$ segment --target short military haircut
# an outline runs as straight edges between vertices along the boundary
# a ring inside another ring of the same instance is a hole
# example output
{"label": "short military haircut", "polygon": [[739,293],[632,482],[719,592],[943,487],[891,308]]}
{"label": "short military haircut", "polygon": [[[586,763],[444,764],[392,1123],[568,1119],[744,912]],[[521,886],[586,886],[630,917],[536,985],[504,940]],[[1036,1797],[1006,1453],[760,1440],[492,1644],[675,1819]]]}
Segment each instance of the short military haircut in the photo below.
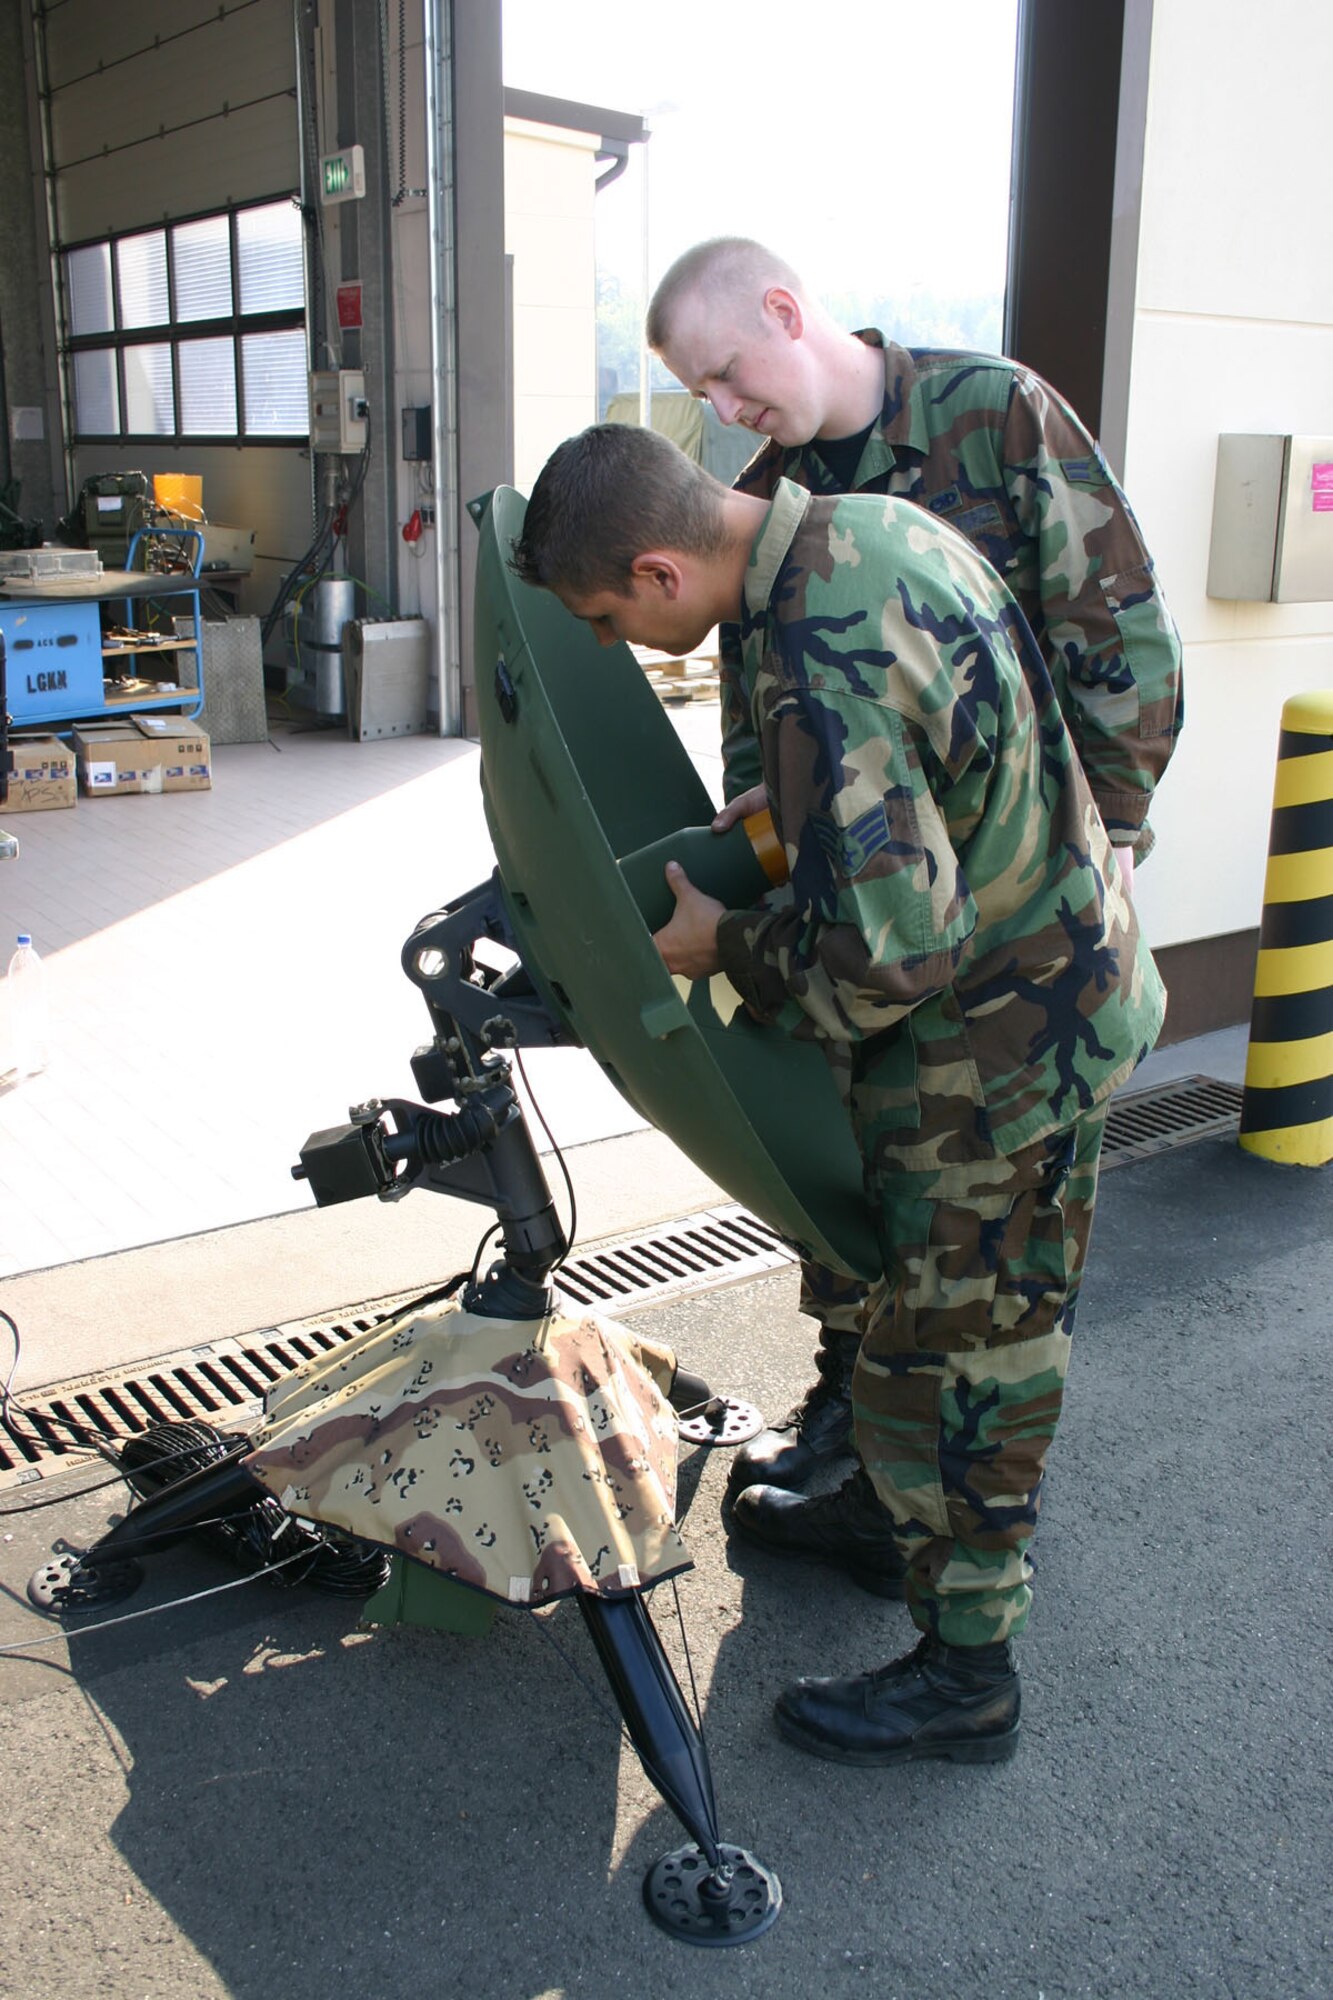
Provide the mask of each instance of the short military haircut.
{"label": "short military haircut", "polygon": [[669,550],[701,556],[715,556],[726,544],[722,505],[727,490],[662,435],[635,425],[603,424],[588,429],[557,447],[536,481],[520,536],[511,545],[510,567],[524,582],[585,598],[606,590],[625,597],[632,593],[631,569],[635,558],[651,550]]}
{"label": "short military haircut", "polygon": [[678,257],[661,280],[650,301],[646,325],[647,346],[661,354],[669,343],[678,307],[686,296],[700,292],[710,308],[752,307],[757,319],[763,295],[776,284],[804,297],[804,287],[794,269],[756,240],[737,237],[719,237],[700,243]]}

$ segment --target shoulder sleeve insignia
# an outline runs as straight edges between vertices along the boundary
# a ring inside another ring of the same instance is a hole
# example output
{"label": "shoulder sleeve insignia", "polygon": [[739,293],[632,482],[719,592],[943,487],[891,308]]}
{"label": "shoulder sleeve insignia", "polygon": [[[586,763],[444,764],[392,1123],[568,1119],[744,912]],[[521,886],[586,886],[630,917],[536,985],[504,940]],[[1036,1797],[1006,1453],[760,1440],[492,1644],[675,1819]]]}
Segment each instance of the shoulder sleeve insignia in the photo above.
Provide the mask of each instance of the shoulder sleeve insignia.
{"label": "shoulder sleeve insignia", "polygon": [[1110,481],[1110,473],[1099,450],[1094,455],[1062,460],[1061,469],[1066,481],[1071,484],[1091,487],[1107,485]]}
{"label": "shoulder sleeve insignia", "polygon": [[883,802],[879,802],[842,830],[841,855],[843,869],[848,879],[854,879],[861,875],[872,858],[890,846],[892,839]]}

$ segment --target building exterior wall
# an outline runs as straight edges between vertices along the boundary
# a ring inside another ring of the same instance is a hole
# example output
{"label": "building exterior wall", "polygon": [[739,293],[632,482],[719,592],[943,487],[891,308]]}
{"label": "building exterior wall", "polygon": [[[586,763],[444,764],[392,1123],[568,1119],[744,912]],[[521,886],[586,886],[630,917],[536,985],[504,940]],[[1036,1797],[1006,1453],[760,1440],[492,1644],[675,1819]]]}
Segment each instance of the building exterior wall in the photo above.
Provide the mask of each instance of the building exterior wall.
{"label": "building exterior wall", "polygon": [[527,494],[554,446],[596,420],[595,136],[505,119],[505,248],[513,260],[513,374],[515,485]]}
{"label": "building exterior wall", "polygon": [[1333,11],[1321,0],[1274,0],[1258,14],[1249,0],[1154,0],[1123,477],[1158,566],[1186,646],[1186,727],[1153,808],[1159,847],[1138,876],[1136,895],[1150,938],[1161,947],[1254,930],[1261,907],[1276,744],[1283,701],[1296,692],[1333,687],[1333,603],[1277,604],[1210,600],[1206,590],[1217,439],[1222,432],[1333,433],[1333,214],[1327,160],[1328,79],[1333,75]]}

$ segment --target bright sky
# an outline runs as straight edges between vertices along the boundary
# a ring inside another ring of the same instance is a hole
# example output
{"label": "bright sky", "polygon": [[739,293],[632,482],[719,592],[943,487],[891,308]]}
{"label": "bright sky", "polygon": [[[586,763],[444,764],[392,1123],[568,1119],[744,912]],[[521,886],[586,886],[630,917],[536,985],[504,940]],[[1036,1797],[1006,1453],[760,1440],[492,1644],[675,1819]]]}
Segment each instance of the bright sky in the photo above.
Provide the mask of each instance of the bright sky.
{"label": "bright sky", "polygon": [[[1017,0],[679,0],[657,7],[638,0],[503,0],[505,83],[643,115],[650,125],[650,283],[685,247],[710,235],[733,233],[758,237],[789,260],[815,291],[1004,291]],[[599,262],[628,278],[641,262],[642,193],[637,164],[598,200]]]}

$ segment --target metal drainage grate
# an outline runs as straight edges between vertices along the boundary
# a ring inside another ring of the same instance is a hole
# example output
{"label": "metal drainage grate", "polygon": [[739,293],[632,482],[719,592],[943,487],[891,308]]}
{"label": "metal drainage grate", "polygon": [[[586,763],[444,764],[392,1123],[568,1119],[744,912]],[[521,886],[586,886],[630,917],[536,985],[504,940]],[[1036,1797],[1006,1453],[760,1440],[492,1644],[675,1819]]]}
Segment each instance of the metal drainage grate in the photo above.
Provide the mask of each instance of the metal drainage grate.
{"label": "metal drainage grate", "polygon": [[1195,1074],[1114,1099],[1108,1117],[1102,1153],[1103,1171],[1210,1137],[1233,1134],[1238,1127],[1243,1092],[1239,1086]]}
{"label": "metal drainage grate", "polygon": [[126,1369],[78,1378],[23,1400],[22,1411],[12,1406],[0,1432],[0,1490],[89,1460],[98,1445],[118,1444],[160,1422],[201,1419],[225,1430],[258,1416],[266,1389],[310,1359],[333,1350],[375,1325],[386,1313],[369,1309],[352,1318],[308,1325],[269,1329],[188,1349]]}
{"label": "metal drainage grate", "polygon": [[559,1290],[566,1304],[579,1308],[610,1309],[621,1313],[661,1303],[680,1295],[753,1278],[791,1263],[796,1255],[768,1226],[736,1205],[717,1208],[569,1259],[559,1270]]}
{"label": "metal drainage grate", "polygon": [[[267,1389],[302,1365],[368,1331],[418,1294],[408,1290],[332,1318],[304,1320],[184,1350],[136,1368],[82,1377],[43,1392],[0,1426],[0,1490],[90,1459],[97,1443],[117,1443],[159,1422],[201,1418],[222,1428],[242,1425],[259,1415]],[[613,1240],[570,1258],[560,1270],[559,1291],[565,1306],[622,1314],[726,1284],[746,1281],[791,1264],[795,1254],[769,1227],[737,1205],[726,1205],[624,1239]],[[1236,1086],[1196,1074],[1113,1100],[1101,1157],[1104,1171],[1237,1128],[1243,1092]]]}
{"label": "metal drainage grate", "polygon": [[[330,1353],[379,1324],[420,1293],[420,1288],[373,1301],[336,1317],[301,1320],[188,1349],[126,1369],[77,1378],[24,1401],[0,1428],[0,1491],[88,1461],[98,1444],[117,1444],[161,1421],[202,1419],[222,1429],[239,1428],[259,1416],[266,1390],[311,1359]],[[621,1240],[611,1240],[569,1259],[559,1274],[559,1291],[566,1308],[604,1310],[615,1316],[691,1293],[749,1279],[791,1264],[794,1254],[772,1230],[738,1206],[727,1205]]]}

